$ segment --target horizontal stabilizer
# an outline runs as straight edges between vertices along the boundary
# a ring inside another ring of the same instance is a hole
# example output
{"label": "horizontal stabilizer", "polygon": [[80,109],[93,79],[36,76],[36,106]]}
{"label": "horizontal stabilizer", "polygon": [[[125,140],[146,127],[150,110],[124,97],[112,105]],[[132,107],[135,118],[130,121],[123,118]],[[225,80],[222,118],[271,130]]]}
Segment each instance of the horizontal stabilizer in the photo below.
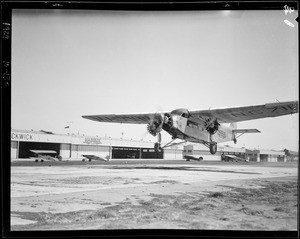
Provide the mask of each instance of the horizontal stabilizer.
{"label": "horizontal stabilizer", "polygon": [[237,129],[232,131],[235,133],[260,133],[260,131],[256,129]]}

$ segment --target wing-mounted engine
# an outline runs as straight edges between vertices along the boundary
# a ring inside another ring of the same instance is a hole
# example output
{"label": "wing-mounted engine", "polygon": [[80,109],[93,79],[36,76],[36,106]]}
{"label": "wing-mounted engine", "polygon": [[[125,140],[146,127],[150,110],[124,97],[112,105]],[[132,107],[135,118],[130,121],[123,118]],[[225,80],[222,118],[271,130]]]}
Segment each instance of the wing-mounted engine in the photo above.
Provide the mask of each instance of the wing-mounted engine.
{"label": "wing-mounted engine", "polygon": [[161,132],[163,123],[163,115],[161,114],[155,114],[148,124],[147,127],[148,132],[152,135],[155,136],[160,132]]}
{"label": "wing-mounted engine", "polygon": [[157,136],[158,141],[154,146],[156,152],[161,152],[161,133],[162,129],[168,129],[172,128],[173,124],[172,118],[170,114],[166,113],[164,114],[160,113],[156,113],[151,119],[147,126],[147,129],[150,134],[154,136]]}
{"label": "wing-mounted engine", "polygon": [[208,119],[207,121],[206,119],[205,126],[206,129],[210,134],[211,135],[215,134],[218,130],[220,125],[217,121],[216,119]]}
{"label": "wing-mounted engine", "polygon": [[154,115],[148,124],[147,127],[148,132],[152,135],[155,136],[159,134],[161,132],[162,128],[171,128],[172,126],[172,120],[171,115],[167,113],[163,114],[160,114],[158,113]]}

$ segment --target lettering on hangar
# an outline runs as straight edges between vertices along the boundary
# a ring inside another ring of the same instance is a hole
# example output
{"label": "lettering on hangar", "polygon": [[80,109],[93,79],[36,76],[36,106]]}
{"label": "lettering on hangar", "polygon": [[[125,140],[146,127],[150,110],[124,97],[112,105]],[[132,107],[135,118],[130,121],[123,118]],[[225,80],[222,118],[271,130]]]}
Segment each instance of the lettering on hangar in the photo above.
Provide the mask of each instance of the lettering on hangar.
{"label": "lettering on hangar", "polygon": [[11,133],[11,139],[14,140],[33,140],[33,135],[31,134],[27,134],[15,133]]}
{"label": "lettering on hangar", "polygon": [[98,138],[93,138],[89,137],[91,138],[85,138],[83,143],[90,144],[95,144],[96,145],[101,144],[101,140]]}

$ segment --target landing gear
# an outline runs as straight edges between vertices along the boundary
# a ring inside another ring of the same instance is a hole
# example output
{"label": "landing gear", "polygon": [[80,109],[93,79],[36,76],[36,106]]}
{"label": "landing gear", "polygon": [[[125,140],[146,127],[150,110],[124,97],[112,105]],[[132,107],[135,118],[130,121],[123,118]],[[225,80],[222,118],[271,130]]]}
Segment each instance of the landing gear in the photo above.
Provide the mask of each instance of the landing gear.
{"label": "landing gear", "polygon": [[156,153],[160,153],[162,150],[160,143],[159,144],[158,142],[154,144],[154,149]]}
{"label": "landing gear", "polygon": [[210,143],[209,147],[210,151],[211,154],[215,154],[217,151],[217,143]]}
{"label": "landing gear", "polygon": [[161,133],[159,132],[157,136],[158,142],[154,144],[154,149],[156,153],[158,153],[162,152],[161,143]]}

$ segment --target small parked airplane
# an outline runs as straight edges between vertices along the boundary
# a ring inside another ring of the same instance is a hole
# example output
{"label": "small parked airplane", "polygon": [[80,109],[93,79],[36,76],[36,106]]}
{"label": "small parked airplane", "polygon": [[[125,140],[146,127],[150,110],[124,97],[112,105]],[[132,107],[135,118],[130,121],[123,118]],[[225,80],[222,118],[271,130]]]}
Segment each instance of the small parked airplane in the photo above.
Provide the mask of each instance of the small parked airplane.
{"label": "small parked airplane", "polygon": [[[155,152],[159,152],[164,148],[187,142],[201,143],[209,148],[211,154],[215,154],[217,151],[217,143],[232,141],[236,144],[237,138],[246,133],[259,133],[258,129],[237,129],[237,122],[264,118],[281,116],[296,113],[298,113],[298,101],[290,101],[288,102],[278,102],[259,105],[202,110],[197,110],[177,109],[170,112],[151,113],[129,114],[106,114],[81,116],[84,118],[96,121],[103,122],[139,124],[147,124],[147,129],[150,134],[154,136],[158,136],[158,141],[154,145]],[[161,131],[164,130],[172,136],[172,141],[161,147]],[[177,143],[172,143],[176,139],[180,139],[184,141]],[[230,123],[230,126],[220,125],[223,123]]]}
{"label": "small parked airplane", "polygon": [[105,162],[109,161],[109,157],[103,158],[99,156],[95,155],[82,155],[84,158],[82,160],[84,163],[86,159],[90,162],[93,160],[105,161]]}
{"label": "small parked airplane", "polygon": [[229,155],[221,154],[221,160],[227,162],[237,162],[241,161],[245,162],[249,162],[249,160],[247,159],[242,158],[235,155]]}
{"label": "small parked airplane", "polygon": [[58,155],[58,153],[56,151],[52,150],[30,150],[34,155],[34,157],[32,157],[35,161],[36,162],[41,161],[39,162],[44,162],[44,160],[51,161],[62,161],[62,157]]}

